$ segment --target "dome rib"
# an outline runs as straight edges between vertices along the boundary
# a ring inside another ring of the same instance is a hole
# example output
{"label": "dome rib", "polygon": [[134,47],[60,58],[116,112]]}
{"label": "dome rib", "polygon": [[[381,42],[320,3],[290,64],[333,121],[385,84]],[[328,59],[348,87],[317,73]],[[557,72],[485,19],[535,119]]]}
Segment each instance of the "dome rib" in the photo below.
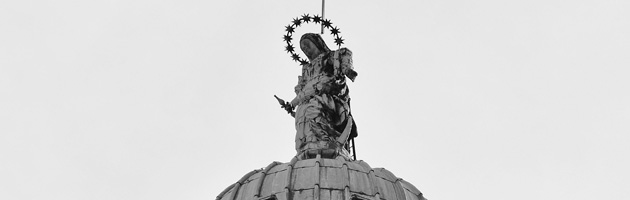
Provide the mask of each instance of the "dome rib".
{"label": "dome rib", "polygon": [[275,162],[270,163],[264,170],[260,172],[262,174],[260,179],[262,180],[258,181],[258,185],[256,186],[255,197],[259,198],[260,196],[260,192],[262,188],[262,186],[264,182],[264,180],[268,172],[275,166],[282,163],[278,162],[274,161]]}

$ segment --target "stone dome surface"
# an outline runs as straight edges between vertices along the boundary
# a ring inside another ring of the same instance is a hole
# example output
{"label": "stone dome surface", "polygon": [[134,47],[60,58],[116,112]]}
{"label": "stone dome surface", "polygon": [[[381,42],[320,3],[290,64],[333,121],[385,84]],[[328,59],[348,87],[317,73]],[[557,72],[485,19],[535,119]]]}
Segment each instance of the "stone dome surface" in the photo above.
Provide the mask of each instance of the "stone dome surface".
{"label": "stone dome surface", "polygon": [[315,158],[303,160],[294,160],[289,163],[274,162],[263,169],[255,170],[247,174],[237,182],[231,185],[218,195],[216,200],[426,200],[417,188],[383,168],[371,168],[365,161],[348,161],[340,159]]}

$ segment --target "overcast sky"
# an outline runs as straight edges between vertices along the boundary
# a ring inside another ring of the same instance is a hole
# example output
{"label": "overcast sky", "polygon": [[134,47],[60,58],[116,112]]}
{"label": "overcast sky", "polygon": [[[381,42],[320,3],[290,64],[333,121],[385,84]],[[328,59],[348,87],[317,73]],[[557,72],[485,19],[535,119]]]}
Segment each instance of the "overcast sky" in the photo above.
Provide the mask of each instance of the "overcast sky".
{"label": "overcast sky", "polygon": [[[301,68],[283,50],[284,26],[303,13],[321,14],[321,0],[237,1],[139,0],[63,1],[3,1],[0,5],[0,199],[17,200],[62,199],[66,200],[213,199],[224,189],[250,171],[264,167],[273,161],[287,162],[295,155],[293,119],[280,108],[273,95],[290,100]],[[385,1],[328,0],[326,15],[341,31],[345,44],[354,54],[354,66],[359,75],[356,82],[350,84],[353,114],[358,125],[357,156],[374,167],[383,167],[418,187],[431,200],[482,199],[500,200],[553,199],[630,199],[630,1],[599,0],[457,1],[453,0]],[[316,24],[299,27],[297,34],[320,31]],[[333,46],[331,37],[327,32],[323,37]]]}

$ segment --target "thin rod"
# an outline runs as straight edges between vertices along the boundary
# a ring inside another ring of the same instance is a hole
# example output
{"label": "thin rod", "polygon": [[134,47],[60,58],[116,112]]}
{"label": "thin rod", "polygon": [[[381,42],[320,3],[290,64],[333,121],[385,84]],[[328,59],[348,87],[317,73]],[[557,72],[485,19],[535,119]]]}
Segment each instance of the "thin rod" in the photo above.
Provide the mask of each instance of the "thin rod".
{"label": "thin rod", "polygon": [[[325,8],[324,10],[325,6],[325,0],[322,0],[322,20],[326,19],[325,18]],[[322,22],[321,29],[321,34],[324,34],[324,26]]]}
{"label": "thin rod", "polygon": [[356,152],[354,139],[353,137],[351,141],[352,143],[352,149],[353,155],[353,159],[356,160]]}

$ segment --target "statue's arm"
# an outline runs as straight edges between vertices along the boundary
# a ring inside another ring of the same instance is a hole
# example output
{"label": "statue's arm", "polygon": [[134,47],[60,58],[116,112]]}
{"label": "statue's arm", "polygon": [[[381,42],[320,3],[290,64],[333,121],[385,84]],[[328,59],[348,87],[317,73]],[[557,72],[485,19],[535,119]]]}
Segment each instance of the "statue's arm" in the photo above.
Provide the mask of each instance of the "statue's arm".
{"label": "statue's arm", "polygon": [[298,92],[296,89],[296,97],[290,102],[291,106],[296,107],[299,103],[304,101],[307,99],[309,99],[316,94],[316,90],[314,86],[313,88],[313,84],[306,83],[305,85],[302,85],[300,90]]}
{"label": "statue's arm", "polygon": [[291,100],[290,104],[292,107],[296,107],[303,99],[305,95],[305,91],[304,91],[307,84],[307,82],[304,77],[305,69],[306,71],[305,66],[302,66],[302,76],[298,76],[298,82],[294,89],[296,96],[293,100]]}
{"label": "statue's arm", "polygon": [[352,53],[349,49],[345,48],[341,48],[338,52],[338,56],[337,60],[338,66],[336,63],[336,70],[338,70],[352,81],[354,81],[357,75],[359,74],[353,69]]}
{"label": "statue's arm", "polygon": [[299,93],[302,89],[303,88],[305,83],[304,82],[302,76],[298,76],[298,82],[296,86],[294,87],[294,91],[296,95],[299,94]]}
{"label": "statue's arm", "polygon": [[297,94],[295,98],[291,101],[291,105],[294,107],[298,105],[302,102],[304,102],[312,98],[317,95],[328,92],[332,88],[332,84],[334,81],[334,77],[324,76],[319,76],[316,78],[308,81]]}

